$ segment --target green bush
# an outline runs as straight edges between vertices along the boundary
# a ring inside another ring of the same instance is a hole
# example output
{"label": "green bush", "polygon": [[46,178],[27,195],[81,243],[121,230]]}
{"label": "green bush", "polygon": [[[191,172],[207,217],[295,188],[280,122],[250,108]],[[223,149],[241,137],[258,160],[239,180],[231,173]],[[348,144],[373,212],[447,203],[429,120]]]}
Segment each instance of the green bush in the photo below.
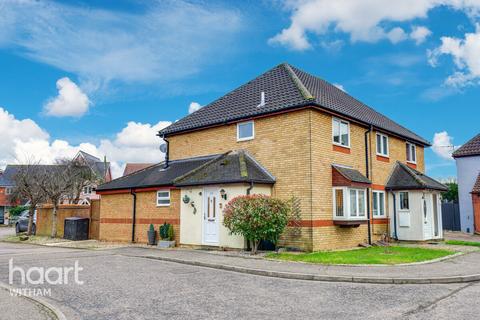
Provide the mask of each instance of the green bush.
{"label": "green bush", "polygon": [[160,238],[163,240],[167,240],[169,237],[169,227],[170,225],[165,222],[164,224],[160,226],[159,231]]}
{"label": "green bush", "polygon": [[150,232],[154,232],[155,231],[154,228],[153,224],[150,224],[149,230]]}
{"label": "green bush", "polygon": [[252,254],[256,254],[260,240],[269,240],[277,244],[278,240],[288,223],[291,210],[291,202],[273,198],[262,195],[247,195],[237,197],[231,200],[226,206],[224,210],[224,226],[228,228],[232,234],[242,235],[245,239],[251,243],[252,249]]}
{"label": "green bush", "polygon": [[9,214],[11,218],[19,216],[22,212],[29,209],[29,207],[27,206],[16,206],[9,209]]}
{"label": "green bush", "polygon": [[173,225],[169,224],[168,227],[169,225],[168,230],[168,237],[170,241],[173,241],[174,239],[174,232]]}

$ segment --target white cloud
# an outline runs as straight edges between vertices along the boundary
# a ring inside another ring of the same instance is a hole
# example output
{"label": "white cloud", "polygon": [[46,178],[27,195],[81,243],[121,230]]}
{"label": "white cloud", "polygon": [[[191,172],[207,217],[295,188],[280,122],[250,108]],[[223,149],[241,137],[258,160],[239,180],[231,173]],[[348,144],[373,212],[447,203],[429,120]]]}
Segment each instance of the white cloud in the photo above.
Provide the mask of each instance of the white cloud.
{"label": "white cloud", "polygon": [[409,36],[410,38],[414,40],[417,45],[419,45],[423,43],[432,33],[427,27],[423,26],[414,26],[413,28],[412,26],[412,31]]}
{"label": "white cloud", "polygon": [[347,92],[342,84],[334,83],[333,84],[334,86],[341,90],[345,92]]}
{"label": "white cloud", "polygon": [[448,160],[453,160],[452,155],[453,151],[457,148],[453,146],[453,139],[446,131],[442,131],[434,134],[432,148],[433,152],[442,158]]}
{"label": "white cloud", "polygon": [[189,114],[190,114],[202,108],[202,105],[198,104],[200,103],[195,102],[191,102],[189,106],[189,111],[188,109]]}
{"label": "white cloud", "polygon": [[131,82],[163,82],[180,79],[195,73],[206,63],[217,61],[230,52],[232,37],[243,27],[241,13],[219,5],[178,0],[177,1],[147,2],[140,12],[113,11],[83,6],[76,6],[47,1],[24,0],[10,0],[2,3],[0,14],[0,46],[14,48],[14,52],[26,57],[78,75],[83,88],[89,92],[101,88],[112,81]]}
{"label": "white cloud", "polygon": [[58,95],[54,98],[50,99],[44,106],[44,109],[47,115],[59,117],[71,116],[72,117],[82,117],[88,110],[90,105],[90,101],[87,95],[73,82],[67,77],[65,77],[58,80],[56,84],[58,91]]}
{"label": "white cloud", "polygon": [[394,44],[403,41],[407,39],[407,35],[403,29],[399,27],[395,27],[386,34],[387,38]]}
{"label": "white cloud", "polygon": [[155,124],[146,124],[134,122],[130,122],[119,132],[115,135],[114,139],[103,139],[97,144],[86,142],[74,145],[64,140],[58,139],[51,141],[48,133],[42,129],[33,121],[29,119],[19,120],[0,107],[0,133],[3,142],[0,146],[0,166],[4,166],[9,163],[21,163],[31,160],[40,161],[47,164],[52,163],[59,158],[72,158],[80,149],[102,159],[104,154],[111,163],[114,177],[121,176],[125,162],[161,162],[164,158],[164,154],[159,151],[159,146],[163,141],[156,135],[159,131],[172,123],[165,121],[161,121]]}
{"label": "white cloud", "polygon": [[[404,23],[416,19],[426,18],[430,10],[439,6],[448,6],[456,10],[462,10],[471,17],[478,15],[480,7],[480,2],[476,0],[404,0],[400,1],[368,0],[363,1],[353,0],[334,1],[328,0],[301,0],[287,2],[285,8],[291,12],[291,24],[269,40],[269,43],[283,45],[295,50],[305,50],[311,48],[312,44],[309,38],[311,35],[322,36],[330,32],[349,34],[351,42],[376,42],[383,39],[387,39],[394,43],[407,39],[405,32],[397,25],[388,30],[384,24]],[[418,43],[427,30],[420,29],[409,36]]]}
{"label": "white cloud", "polygon": [[442,44],[437,48],[429,52],[429,61],[432,66],[436,66],[438,62],[438,58],[442,55],[449,55],[452,57],[457,69],[453,74],[446,79],[445,84],[457,87],[462,87],[474,84],[478,84],[480,79],[480,24],[477,24],[475,33],[467,33],[463,39],[451,37],[442,37],[441,40]]}

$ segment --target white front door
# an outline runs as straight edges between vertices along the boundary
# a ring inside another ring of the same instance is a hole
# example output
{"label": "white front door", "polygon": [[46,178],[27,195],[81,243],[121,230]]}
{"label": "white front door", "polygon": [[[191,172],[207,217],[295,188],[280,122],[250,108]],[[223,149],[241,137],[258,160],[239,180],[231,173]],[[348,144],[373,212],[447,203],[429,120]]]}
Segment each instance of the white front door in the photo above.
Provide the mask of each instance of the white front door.
{"label": "white front door", "polygon": [[218,245],[219,241],[219,216],[220,212],[219,207],[219,193],[218,188],[205,188],[203,194],[204,199],[203,214],[203,243],[209,245]]}
{"label": "white front door", "polygon": [[424,194],[422,201],[422,207],[424,223],[424,240],[428,240],[433,238],[433,228],[432,224],[431,207],[431,195],[429,194]]}

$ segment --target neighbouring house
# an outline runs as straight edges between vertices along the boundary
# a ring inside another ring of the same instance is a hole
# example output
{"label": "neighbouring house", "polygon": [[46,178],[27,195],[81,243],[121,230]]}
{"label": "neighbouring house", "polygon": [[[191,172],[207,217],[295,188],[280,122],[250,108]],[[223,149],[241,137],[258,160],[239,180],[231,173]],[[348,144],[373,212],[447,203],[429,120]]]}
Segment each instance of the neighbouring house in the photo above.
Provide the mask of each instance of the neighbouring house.
{"label": "neighbouring house", "polygon": [[8,165],[0,175],[0,224],[5,224],[5,215],[8,210],[12,207],[17,204],[11,202],[10,196],[14,187],[14,183],[13,183],[12,179],[14,172]]}
{"label": "neighbouring house", "polygon": [[459,198],[460,220],[461,230],[467,233],[471,233],[475,232],[480,233],[480,133],[455,151],[452,155],[456,161]]}
{"label": "neighbouring house", "polygon": [[110,163],[106,161],[106,156],[102,162],[102,160],[94,156],[83,151],[79,151],[73,159],[75,161],[82,165],[87,166],[92,171],[94,178],[88,185],[84,186],[80,195],[79,204],[89,204],[91,200],[98,200],[100,196],[96,193],[96,189],[99,184],[108,182],[112,180],[112,176],[111,172]]}
{"label": "neighbouring house", "polygon": [[155,165],[155,163],[126,163],[124,171],[122,175],[123,176],[125,176],[141,170],[151,166]]}
{"label": "neighbouring house", "polygon": [[174,224],[177,242],[183,245],[204,245],[220,247],[242,248],[246,246],[244,239],[229,234],[222,224],[224,205],[235,196],[249,194],[265,194],[284,199],[296,198],[301,215],[291,220],[280,241],[280,245],[309,251],[313,250],[349,247],[374,241],[388,235],[404,240],[427,240],[443,238],[439,194],[447,187],[425,175],[424,148],[431,145],[428,141],[352,97],[343,91],[323,80],[285,63],[272,69],[159,132],[159,136],[166,142],[166,153],[164,162],[99,186],[96,191],[102,195],[100,213],[100,240],[145,241],[148,225],[168,222]]}

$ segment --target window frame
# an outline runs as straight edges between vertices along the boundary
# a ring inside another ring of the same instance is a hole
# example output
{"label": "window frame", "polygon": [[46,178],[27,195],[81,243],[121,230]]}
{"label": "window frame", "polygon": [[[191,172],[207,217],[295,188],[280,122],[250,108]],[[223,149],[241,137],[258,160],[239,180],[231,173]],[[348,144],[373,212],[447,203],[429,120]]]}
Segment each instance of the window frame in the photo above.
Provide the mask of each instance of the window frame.
{"label": "window frame", "polygon": [[[238,122],[236,128],[237,126],[237,142],[244,141],[253,140],[255,137],[255,125],[253,120],[249,121],[241,122]],[[240,126],[245,125],[247,124],[251,124],[252,126],[252,135],[247,137],[240,138]]]}
{"label": "window frame", "polygon": [[[412,143],[408,142],[406,142],[406,146],[408,151],[407,150],[406,159],[408,163],[416,164],[417,162],[416,145]],[[409,154],[411,154],[412,148],[413,146],[413,152],[414,158],[413,160],[409,160]]]}
{"label": "window frame", "polygon": [[[410,201],[409,192],[407,191],[402,191],[398,193],[399,207],[399,211],[409,211],[410,209]],[[408,206],[407,207],[403,207],[402,194],[406,194],[407,196],[407,202]]]}
{"label": "window frame", "polygon": [[[169,189],[165,190],[157,190],[156,197],[156,206],[159,207],[167,207],[171,205],[171,193]],[[161,193],[166,193],[164,192],[168,193],[168,197],[165,196],[161,197],[158,195]],[[159,200],[167,200],[168,198],[168,204],[166,203],[159,203]]]}
{"label": "window frame", "polygon": [[[372,213],[373,217],[382,218],[382,217],[386,217],[386,192],[381,190],[373,190],[372,193]],[[383,206],[380,206],[380,194],[383,194]],[[380,209],[383,208],[383,214],[380,214]],[[377,213],[375,213],[375,204],[377,207]],[[375,196],[376,194],[376,198],[375,200]]]}
{"label": "window frame", "polygon": [[[378,132],[376,134],[376,154],[379,156],[385,157],[389,157],[389,136],[385,134]],[[379,138],[380,136],[380,143],[381,141],[380,147],[381,145],[381,151],[379,152],[378,136]],[[384,138],[386,138],[386,146],[384,145]],[[384,154],[385,148],[386,147],[386,151]]]}
{"label": "window frame", "polygon": [[[367,220],[367,189],[363,188],[347,187],[332,187],[333,193],[333,220]],[[343,216],[337,216],[336,193],[337,190],[342,190],[343,194]],[[351,191],[355,191],[355,211],[352,215],[351,208]],[[363,194],[363,213],[360,209],[361,205],[359,200],[360,198],[360,194]]]}
{"label": "window frame", "polygon": [[11,195],[13,192],[13,188],[11,187],[6,187],[5,190],[5,195]]}
{"label": "window frame", "polygon": [[[332,143],[335,145],[346,148],[350,148],[351,143],[350,132],[350,123],[349,121],[334,117],[332,117]],[[347,125],[347,143],[346,145],[342,144],[341,137],[341,124],[343,123]],[[337,142],[333,139],[335,139],[335,123],[338,122],[339,124],[339,134],[340,142]]]}

